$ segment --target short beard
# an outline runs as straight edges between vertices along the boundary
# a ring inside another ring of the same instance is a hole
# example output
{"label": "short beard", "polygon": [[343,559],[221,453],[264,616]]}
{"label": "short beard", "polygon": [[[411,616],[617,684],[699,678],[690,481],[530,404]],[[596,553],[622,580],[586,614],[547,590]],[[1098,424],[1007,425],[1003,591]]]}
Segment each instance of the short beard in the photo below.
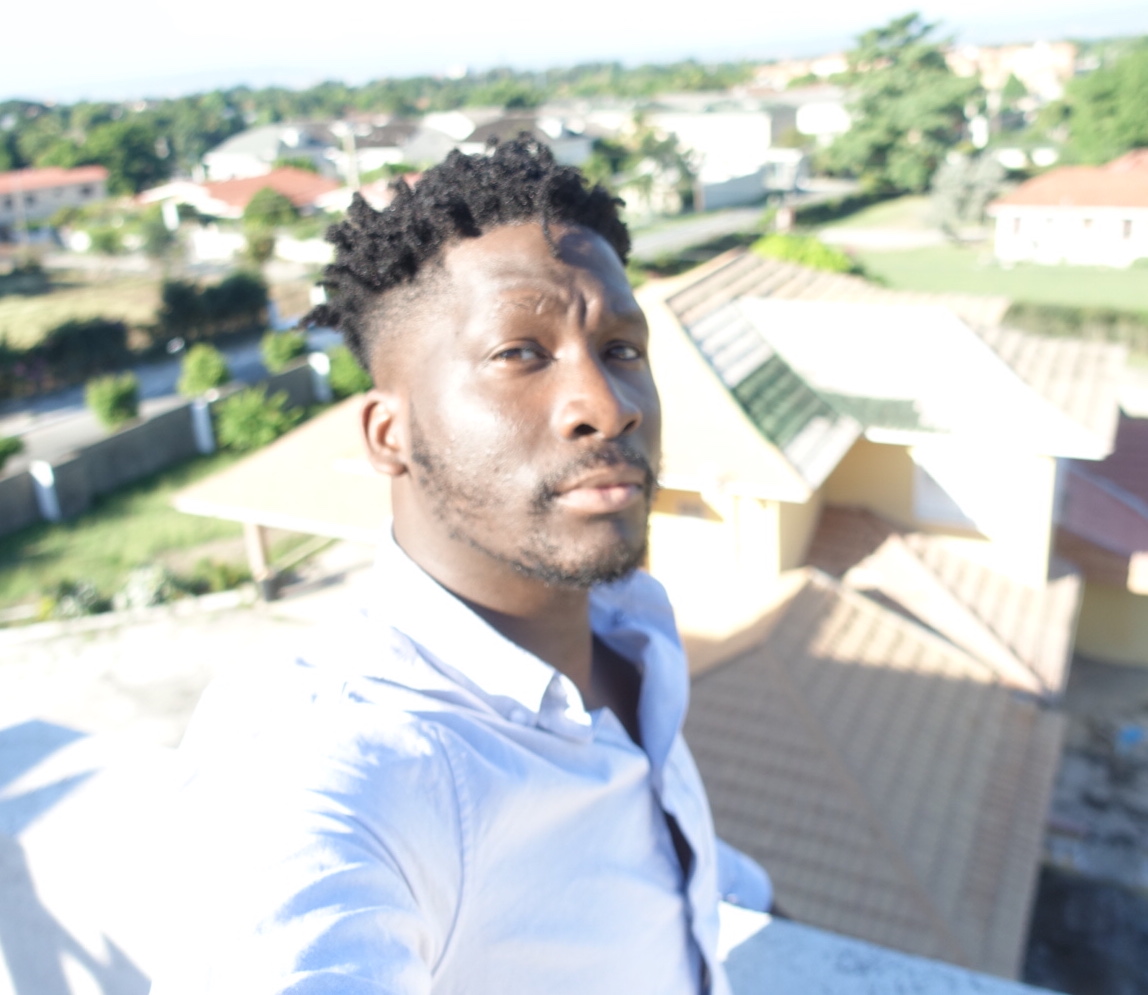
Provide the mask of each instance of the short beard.
{"label": "short beard", "polygon": [[[476,513],[497,506],[497,498],[453,478],[441,456],[430,449],[412,407],[410,415],[411,459],[419,484],[429,501],[433,515],[446,526],[452,539],[463,542],[487,556],[512,568],[516,573],[549,586],[583,589],[623,579],[643,564],[648,550],[648,518],[657,484],[657,469],[625,439],[607,443],[595,450],[589,450],[540,481],[528,506],[534,522],[515,555],[500,553],[479,542],[465,526],[479,517]],[[549,537],[545,524],[564,483],[587,471],[613,466],[628,466],[642,470],[647,523],[639,544],[615,543],[599,557],[575,565],[563,561],[562,547]]]}

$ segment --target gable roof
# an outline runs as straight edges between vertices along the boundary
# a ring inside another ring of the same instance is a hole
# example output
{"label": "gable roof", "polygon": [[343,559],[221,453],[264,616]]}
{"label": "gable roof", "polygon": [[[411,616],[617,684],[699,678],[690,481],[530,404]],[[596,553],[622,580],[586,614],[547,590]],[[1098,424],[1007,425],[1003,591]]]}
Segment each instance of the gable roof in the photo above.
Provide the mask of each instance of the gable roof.
{"label": "gable roof", "polygon": [[323,195],[339,189],[340,183],[330,178],[293,167],[283,167],[259,176],[203,183],[203,187],[212,199],[223,203],[236,210],[242,211],[258,191],[269,187],[284,196],[298,208],[310,207]]}
{"label": "gable roof", "polygon": [[[740,251],[726,256],[676,282],[664,301],[691,341],[768,441],[779,448],[807,484],[816,488],[860,433],[969,430],[976,419],[995,437],[1003,423],[1033,451],[1097,459],[1110,452],[1115,424],[1118,380],[1125,353],[1120,346],[1046,338],[999,327],[1009,303],[1004,297],[907,293],[876,286],[855,276],[822,272]],[[994,409],[967,405],[971,379],[946,377],[929,349],[941,344],[975,374],[978,383],[986,377],[996,385]],[[877,389],[900,366],[902,383],[896,391]],[[834,363],[847,382],[836,383],[824,373]],[[922,371],[943,389],[924,391]],[[899,338],[899,346],[882,349],[877,339]],[[855,353],[846,364],[838,355],[847,348]],[[945,401],[944,417],[937,417],[938,401]],[[927,349],[922,335],[932,336]]]}
{"label": "gable roof", "polygon": [[990,214],[999,206],[1148,208],[1148,151],[1141,148],[1103,166],[1068,166],[1055,169],[1027,181],[993,203],[989,208]]}
{"label": "gable roof", "polygon": [[1062,734],[1062,719],[1012,693],[972,656],[895,612],[811,569],[797,592],[775,611],[770,630],[757,645],[695,679],[685,731],[705,781],[719,834],[769,867],[781,906],[797,920],[913,953],[1009,976],[1019,970],[1042,841],[1042,831]]}
{"label": "gable roof", "polygon": [[948,537],[905,531],[866,510],[829,506],[824,508],[809,548],[808,563],[922,625],[984,664],[1001,684],[1049,701],[1063,694],[1069,668],[1081,591],[1081,577],[1065,561],[1053,560],[1050,581],[1036,588],[1023,584],[966,557]]}

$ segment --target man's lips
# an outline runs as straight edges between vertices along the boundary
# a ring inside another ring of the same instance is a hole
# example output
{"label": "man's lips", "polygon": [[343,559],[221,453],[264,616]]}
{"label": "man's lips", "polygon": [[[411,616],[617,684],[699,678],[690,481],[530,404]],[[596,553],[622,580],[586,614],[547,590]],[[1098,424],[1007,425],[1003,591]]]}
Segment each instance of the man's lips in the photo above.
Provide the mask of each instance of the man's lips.
{"label": "man's lips", "polygon": [[645,496],[646,474],[640,469],[628,467],[609,467],[586,475],[559,488],[555,498],[556,502],[570,509],[586,513],[603,514],[620,511]]}

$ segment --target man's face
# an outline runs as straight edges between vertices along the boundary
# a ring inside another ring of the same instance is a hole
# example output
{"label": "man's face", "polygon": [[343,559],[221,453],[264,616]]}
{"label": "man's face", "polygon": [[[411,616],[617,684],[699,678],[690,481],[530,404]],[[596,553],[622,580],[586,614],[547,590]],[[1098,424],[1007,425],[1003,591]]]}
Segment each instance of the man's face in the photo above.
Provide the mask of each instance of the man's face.
{"label": "man's face", "polygon": [[599,235],[577,226],[553,228],[554,252],[537,223],[499,228],[446,249],[441,294],[432,290],[413,331],[393,343],[403,353],[402,374],[408,450],[396,487],[408,490],[396,504],[396,530],[430,530],[437,549],[493,576],[504,566],[547,583],[583,587],[622,576],[639,565],[645,550],[648,518],[660,454],[660,407],[648,360],[648,329],[615,252]]}

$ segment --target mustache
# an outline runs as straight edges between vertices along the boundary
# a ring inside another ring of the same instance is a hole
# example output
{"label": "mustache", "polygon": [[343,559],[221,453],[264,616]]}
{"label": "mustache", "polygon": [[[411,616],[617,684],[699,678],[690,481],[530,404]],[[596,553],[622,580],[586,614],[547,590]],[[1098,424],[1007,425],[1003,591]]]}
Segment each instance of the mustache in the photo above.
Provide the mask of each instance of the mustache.
{"label": "mustache", "polygon": [[563,485],[572,478],[588,471],[606,467],[625,466],[640,470],[643,475],[643,490],[648,501],[652,497],[657,487],[657,471],[645,456],[632,447],[630,443],[624,440],[607,444],[597,449],[586,451],[560,468],[546,475],[537,488],[532,504],[535,511],[543,512],[560,493]]}

